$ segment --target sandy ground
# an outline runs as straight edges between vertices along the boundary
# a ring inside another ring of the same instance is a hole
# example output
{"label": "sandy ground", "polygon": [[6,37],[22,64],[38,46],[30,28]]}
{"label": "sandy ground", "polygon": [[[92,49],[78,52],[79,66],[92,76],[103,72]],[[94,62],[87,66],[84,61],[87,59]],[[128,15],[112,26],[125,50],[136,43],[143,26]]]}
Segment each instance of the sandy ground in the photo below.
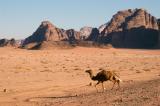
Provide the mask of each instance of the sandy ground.
{"label": "sandy ground", "polygon": [[[8,48],[0,48],[0,106],[66,106],[129,106],[160,106],[160,50],[153,50],[121,49],[114,49],[86,48],[78,47],[73,49],[67,49],[59,50],[61,49],[49,50],[27,50]],[[89,75],[84,71],[87,69],[93,69],[95,74],[97,73],[99,68],[104,68],[108,70],[113,70],[120,74],[121,78],[123,81],[121,84],[121,89],[116,89],[116,87],[112,90],[110,90],[112,86],[112,82],[105,82],[106,91],[103,94],[100,84],[98,87],[99,92],[97,93],[94,86],[89,86],[89,83],[95,84],[96,82],[90,80]]]}

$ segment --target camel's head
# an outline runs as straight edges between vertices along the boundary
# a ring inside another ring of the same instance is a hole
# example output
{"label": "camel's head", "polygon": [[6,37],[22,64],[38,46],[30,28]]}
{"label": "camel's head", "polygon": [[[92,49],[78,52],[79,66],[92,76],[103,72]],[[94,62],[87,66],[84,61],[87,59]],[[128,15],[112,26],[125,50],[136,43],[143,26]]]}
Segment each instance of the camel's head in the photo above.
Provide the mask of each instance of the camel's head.
{"label": "camel's head", "polygon": [[93,72],[91,71],[93,70],[89,69],[84,72],[91,74]]}
{"label": "camel's head", "polygon": [[93,71],[90,69],[86,70],[85,72],[89,74],[91,79],[93,78]]}
{"label": "camel's head", "polygon": [[114,80],[118,83],[122,82],[122,81],[119,77],[115,76],[114,75]]}

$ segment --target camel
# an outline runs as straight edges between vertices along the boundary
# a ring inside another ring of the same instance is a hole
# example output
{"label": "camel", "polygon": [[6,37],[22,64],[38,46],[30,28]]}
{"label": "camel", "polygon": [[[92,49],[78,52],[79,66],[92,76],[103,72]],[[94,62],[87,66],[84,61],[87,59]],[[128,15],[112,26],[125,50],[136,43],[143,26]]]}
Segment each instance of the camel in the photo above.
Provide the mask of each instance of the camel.
{"label": "camel", "polygon": [[98,81],[96,85],[95,86],[98,93],[98,90],[96,86],[100,83],[102,83],[103,93],[105,89],[103,83],[103,82],[108,81],[112,81],[113,83],[113,85],[111,91],[113,89],[116,83],[117,83],[119,88],[120,88],[120,82],[122,81],[117,74],[113,71],[107,71],[103,69],[99,69],[102,70],[96,74],[96,76],[93,75],[93,71],[91,69],[87,70],[84,72],[89,73],[90,77],[93,81]]}

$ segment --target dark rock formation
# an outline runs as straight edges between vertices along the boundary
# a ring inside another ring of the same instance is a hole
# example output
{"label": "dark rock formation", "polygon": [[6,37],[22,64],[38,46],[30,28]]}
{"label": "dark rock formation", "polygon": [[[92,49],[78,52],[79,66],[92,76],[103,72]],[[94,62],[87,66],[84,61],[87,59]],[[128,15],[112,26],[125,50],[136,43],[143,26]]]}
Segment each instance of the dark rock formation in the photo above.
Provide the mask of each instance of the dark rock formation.
{"label": "dark rock formation", "polygon": [[0,47],[6,46],[8,44],[8,40],[6,39],[0,39]]}
{"label": "dark rock formation", "polygon": [[158,27],[157,23],[156,18],[150,15],[146,10],[142,9],[137,9],[133,10],[129,9],[130,10],[120,11],[116,14],[115,14],[111,20],[101,33],[101,35],[99,38],[99,42],[102,43],[111,43],[114,47],[118,47],[137,48],[154,48],[158,43]]}
{"label": "dark rock formation", "polygon": [[15,46],[17,45],[17,43],[15,39],[13,38],[9,40],[8,45]]}
{"label": "dark rock formation", "polygon": [[134,28],[133,28],[129,30],[125,30],[125,32],[122,31],[116,32],[111,33],[112,39],[111,37],[112,41],[112,45],[115,47],[119,47],[134,48],[152,48],[156,47],[156,46],[158,43],[158,31],[153,29],[147,28],[146,29],[143,25],[142,27]]}
{"label": "dark rock formation", "polygon": [[8,46],[12,46],[16,47],[17,45],[16,40],[13,38],[9,40],[7,39],[0,39],[0,47]]}
{"label": "dark rock formation", "polygon": [[76,44],[77,42],[80,38],[80,33],[76,31],[73,29],[68,29],[70,30],[66,30],[65,33],[67,37],[67,42],[68,40],[70,44]]}
{"label": "dark rock formation", "polygon": [[99,34],[99,30],[96,28],[92,28],[92,30],[90,36],[89,35],[88,39],[85,40],[92,41],[96,42],[98,38]]}
{"label": "dark rock formation", "polygon": [[157,19],[157,21],[159,29],[159,41],[158,48],[160,48],[160,19]]}
{"label": "dark rock formation", "polygon": [[157,19],[157,23],[160,31],[160,19]]}

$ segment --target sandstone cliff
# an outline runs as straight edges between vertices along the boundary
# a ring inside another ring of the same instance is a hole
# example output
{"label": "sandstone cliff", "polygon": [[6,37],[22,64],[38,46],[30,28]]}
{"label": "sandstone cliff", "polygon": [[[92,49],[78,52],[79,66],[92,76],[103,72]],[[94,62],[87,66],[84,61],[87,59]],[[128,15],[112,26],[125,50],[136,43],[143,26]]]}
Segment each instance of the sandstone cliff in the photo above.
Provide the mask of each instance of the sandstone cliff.
{"label": "sandstone cliff", "polygon": [[156,18],[143,9],[136,9],[132,10],[130,9],[128,10],[120,11],[116,14],[115,14],[111,20],[101,33],[101,35],[99,38],[99,42],[102,43],[111,43],[114,47],[118,47],[137,48],[151,48],[155,47],[158,43],[158,27]]}

